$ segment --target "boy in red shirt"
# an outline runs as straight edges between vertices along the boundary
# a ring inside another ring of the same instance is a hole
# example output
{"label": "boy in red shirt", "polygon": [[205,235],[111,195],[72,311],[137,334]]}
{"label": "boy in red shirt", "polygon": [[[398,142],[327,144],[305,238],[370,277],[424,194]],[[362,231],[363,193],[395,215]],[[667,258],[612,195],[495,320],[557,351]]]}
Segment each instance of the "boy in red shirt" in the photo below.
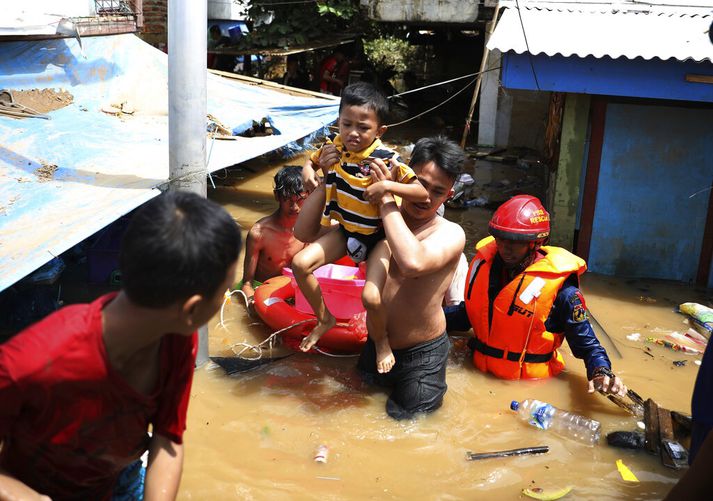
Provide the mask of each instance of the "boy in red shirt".
{"label": "boy in red shirt", "polygon": [[147,449],[149,453],[144,489],[133,487],[123,494],[131,499],[175,499],[182,471],[183,449],[182,442],[196,353],[196,330],[215,314],[234,278],[241,241],[239,228],[220,206],[193,193],[171,192],[151,200],[135,214],[124,236],[121,253],[122,291],[101,297],[89,304],[67,306],[18,334],[0,347],[0,499],[106,500],[119,493],[118,479],[123,470],[122,484],[130,472],[139,485],[143,475],[137,461]]}

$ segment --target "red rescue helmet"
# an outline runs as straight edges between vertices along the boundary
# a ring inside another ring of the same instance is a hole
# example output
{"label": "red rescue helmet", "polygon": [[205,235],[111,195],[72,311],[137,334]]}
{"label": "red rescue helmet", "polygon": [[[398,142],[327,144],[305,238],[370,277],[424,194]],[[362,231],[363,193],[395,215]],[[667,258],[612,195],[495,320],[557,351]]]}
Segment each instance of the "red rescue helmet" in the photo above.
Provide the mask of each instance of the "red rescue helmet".
{"label": "red rescue helmet", "polygon": [[544,241],[550,234],[550,217],[538,198],[528,195],[517,195],[504,203],[496,210],[491,219],[489,225],[490,234],[498,238],[520,241]]}

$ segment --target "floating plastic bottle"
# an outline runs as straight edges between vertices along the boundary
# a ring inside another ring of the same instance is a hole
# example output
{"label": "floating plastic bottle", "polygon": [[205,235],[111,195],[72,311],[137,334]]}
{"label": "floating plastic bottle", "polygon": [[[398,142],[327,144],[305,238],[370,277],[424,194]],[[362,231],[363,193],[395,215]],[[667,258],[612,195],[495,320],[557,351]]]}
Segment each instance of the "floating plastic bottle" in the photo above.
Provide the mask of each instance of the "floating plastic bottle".
{"label": "floating plastic bottle", "polygon": [[512,401],[510,408],[517,412],[521,419],[538,428],[546,430],[552,430],[566,437],[591,445],[599,443],[601,424],[597,421],[569,412],[561,410],[545,402],[531,399],[527,399],[521,402]]}
{"label": "floating plastic bottle", "polygon": [[325,463],[327,462],[329,450],[327,446],[322,444],[317,447],[314,457],[314,461],[320,463]]}

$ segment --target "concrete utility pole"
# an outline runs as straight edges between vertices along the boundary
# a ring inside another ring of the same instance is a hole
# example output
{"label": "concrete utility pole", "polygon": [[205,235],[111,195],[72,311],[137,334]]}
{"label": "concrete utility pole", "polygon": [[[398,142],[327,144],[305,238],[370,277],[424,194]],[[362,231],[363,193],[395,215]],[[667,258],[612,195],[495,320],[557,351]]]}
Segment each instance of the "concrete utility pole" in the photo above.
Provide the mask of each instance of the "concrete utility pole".
{"label": "concrete utility pole", "polygon": [[462,136],[460,144],[461,148],[464,148],[471,128],[472,119],[476,104],[480,91],[484,71],[486,71],[489,53],[490,52],[487,47],[487,43],[492,35],[497,23],[501,3],[497,2],[492,19],[487,25],[485,40],[484,50],[471,102],[464,126],[464,130]]}
{"label": "concrete utility pole", "polygon": [[[170,189],[192,191],[206,197],[207,192],[206,175],[206,130],[207,96],[206,90],[207,72],[206,60],[207,46],[207,2],[199,0],[169,0],[168,11],[168,78],[169,100],[169,171]],[[204,326],[199,329],[199,344],[196,365],[200,366],[208,361],[208,328]]]}

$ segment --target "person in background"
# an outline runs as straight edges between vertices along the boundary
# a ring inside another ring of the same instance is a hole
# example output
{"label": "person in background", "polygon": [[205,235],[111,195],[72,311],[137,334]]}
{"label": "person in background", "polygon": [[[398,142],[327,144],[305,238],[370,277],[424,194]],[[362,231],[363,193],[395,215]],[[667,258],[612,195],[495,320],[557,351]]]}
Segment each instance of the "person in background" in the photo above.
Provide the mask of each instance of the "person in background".
{"label": "person in background", "polygon": [[710,473],[710,469],[713,462],[713,409],[713,342],[709,342],[704,353],[695,384],[691,403],[692,429],[689,457],[690,467],[679,481],[668,494],[664,501],[676,501],[680,500],[693,501],[705,501],[710,499],[713,491],[713,477]]}
{"label": "person in background", "polygon": [[286,66],[286,70],[281,80],[281,83],[288,86],[307,89],[310,83],[307,75],[299,64],[299,59],[294,55],[287,56]]}
{"label": "person in background", "polygon": [[[462,252],[459,260],[450,285],[447,290],[444,298],[443,305],[448,306],[459,305],[462,301],[464,296],[465,284],[468,268],[469,268],[467,258]],[[437,215],[443,217],[442,213]]]}
{"label": "person in background", "polygon": [[277,172],[274,178],[274,196],[279,205],[273,213],[257,221],[250,230],[247,236],[242,281],[238,285],[251,303],[253,299],[255,287],[269,278],[280,275],[283,267],[289,267],[295,254],[302,250],[306,245],[294,236],[294,226],[307,194],[303,187],[302,166],[285,166]]}
{"label": "person in background", "polygon": [[504,379],[537,379],[555,376],[564,369],[564,361],[558,350],[565,337],[575,357],[584,359],[587,370],[588,390],[625,395],[626,388],[621,379],[612,373],[609,359],[589,323],[585,300],[579,288],[579,276],[586,271],[586,264],[582,259],[561,248],[544,245],[550,234],[550,216],[537,198],[527,195],[518,195],[499,206],[489,224],[490,236],[477,243],[475,256],[468,271],[464,300],[457,306],[445,307],[449,330],[468,331],[472,326],[474,335],[467,343],[473,351],[473,362],[478,369]]}
{"label": "person in background", "polygon": [[[236,65],[236,61],[235,57],[227,54],[209,54],[209,56],[214,56],[209,58],[208,68],[221,71],[232,72]],[[224,49],[230,46],[231,42],[230,38],[222,34],[221,26],[217,25],[212,25],[209,30],[208,50],[220,49]]]}
{"label": "person in background", "polygon": [[[241,244],[240,230],[230,215],[216,203],[189,192],[169,192],[152,199],[135,213],[123,238],[120,254],[122,290],[98,298],[92,303],[66,306],[16,335],[0,347],[0,500],[44,500],[175,499],[180,482],[183,460],[183,439],[197,347],[197,330],[219,310],[228,287],[233,283]],[[145,471],[139,458],[148,450],[148,465]]]}
{"label": "person in background", "polygon": [[[343,76],[344,72],[343,65],[348,65],[345,55],[341,51],[336,50],[322,62],[319,72],[319,91],[323,93],[339,96],[347,83]],[[348,69],[346,73],[348,76]]]}

